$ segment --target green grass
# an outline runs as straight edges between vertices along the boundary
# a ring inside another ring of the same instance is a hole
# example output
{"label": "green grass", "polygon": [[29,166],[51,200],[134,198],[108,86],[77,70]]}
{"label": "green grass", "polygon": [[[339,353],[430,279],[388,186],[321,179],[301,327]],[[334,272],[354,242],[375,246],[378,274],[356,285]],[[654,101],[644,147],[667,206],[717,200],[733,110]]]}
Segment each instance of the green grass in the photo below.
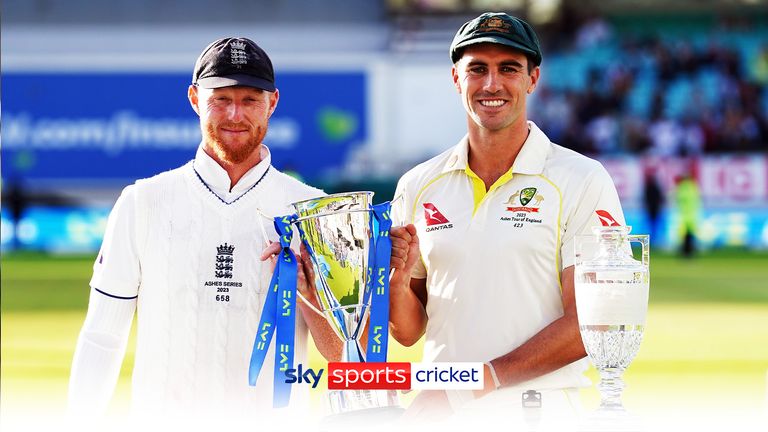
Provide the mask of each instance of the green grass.
{"label": "green grass", "polygon": [[651,303],[671,302],[677,303],[694,301],[699,302],[760,303],[768,304],[768,254],[728,250],[702,255],[693,259],[685,259],[672,255],[659,253],[651,255],[651,280],[650,299]]}
{"label": "green grass", "polygon": [[[768,402],[766,387],[768,365],[768,254],[752,254],[740,251],[726,251],[700,256],[693,260],[684,260],[672,255],[654,254],[651,259],[652,275],[650,304],[645,337],[637,358],[625,375],[628,387],[624,398],[627,406],[641,410],[648,407],[673,406],[755,409]],[[0,402],[3,414],[28,412],[43,409],[53,412],[63,411],[70,365],[77,336],[85,315],[93,256],[53,257],[37,254],[16,254],[2,256],[1,289],[0,379],[2,383]],[[129,381],[135,341],[132,335],[112,408],[113,412],[125,412],[130,388]],[[393,343],[391,347],[391,359],[419,361],[421,344],[407,349]],[[582,391],[582,400],[588,407],[597,404],[598,394],[594,387]],[[323,367],[323,362],[316,350],[310,357],[312,367]],[[724,398],[723,394],[738,395],[738,398]],[[588,374],[594,380],[597,374],[592,369]],[[404,398],[406,402],[413,396],[413,392]]]}
{"label": "green grass", "polygon": [[4,254],[0,263],[1,268],[0,281],[2,288],[0,295],[0,311],[46,311],[50,310],[61,311],[82,311],[87,307],[90,277],[95,256],[53,256],[31,253]]}

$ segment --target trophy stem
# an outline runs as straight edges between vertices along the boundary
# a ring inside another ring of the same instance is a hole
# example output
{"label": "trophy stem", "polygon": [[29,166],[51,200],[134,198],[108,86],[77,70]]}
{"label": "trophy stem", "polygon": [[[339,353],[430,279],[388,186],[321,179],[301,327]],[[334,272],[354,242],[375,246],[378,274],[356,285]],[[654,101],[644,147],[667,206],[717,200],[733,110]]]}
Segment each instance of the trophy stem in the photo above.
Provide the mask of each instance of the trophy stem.
{"label": "trophy stem", "polygon": [[363,362],[365,361],[359,344],[357,339],[348,339],[344,341],[344,343],[341,362]]}
{"label": "trophy stem", "polygon": [[598,389],[601,395],[600,411],[625,411],[621,401],[621,397],[625,384],[621,377],[624,370],[623,368],[606,368],[599,370],[601,380],[598,385]]}

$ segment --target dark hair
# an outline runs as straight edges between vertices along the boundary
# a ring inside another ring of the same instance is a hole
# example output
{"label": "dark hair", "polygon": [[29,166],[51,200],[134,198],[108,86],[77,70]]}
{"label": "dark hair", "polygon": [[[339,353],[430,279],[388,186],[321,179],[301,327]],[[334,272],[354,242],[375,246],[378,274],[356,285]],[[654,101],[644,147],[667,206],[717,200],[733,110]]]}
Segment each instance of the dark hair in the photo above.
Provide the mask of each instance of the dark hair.
{"label": "dark hair", "polygon": [[537,67],[532,56],[526,55],[527,61],[527,68],[529,76],[531,73],[532,75],[533,70]]}
{"label": "dark hair", "polygon": [[[532,74],[533,70],[537,67],[534,60],[532,56],[528,55],[525,55],[525,56],[527,60],[527,71],[529,75]],[[460,61],[463,56],[464,52],[463,48],[459,51],[457,51],[457,59],[455,64],[454,62],[454,66]]]}

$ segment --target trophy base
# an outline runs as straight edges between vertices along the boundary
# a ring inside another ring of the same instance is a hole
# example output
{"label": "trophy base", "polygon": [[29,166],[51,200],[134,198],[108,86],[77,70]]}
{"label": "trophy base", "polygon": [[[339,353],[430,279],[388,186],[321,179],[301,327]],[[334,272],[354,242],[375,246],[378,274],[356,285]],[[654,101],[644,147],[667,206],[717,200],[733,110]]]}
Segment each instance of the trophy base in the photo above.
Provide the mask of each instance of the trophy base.
{"label": "trophy base", "polygon": [[397,393],[392,390],[334,390],[329,392],[328,397],[331,411],[334,414],[327,416],[322,423],[327,426],[334,426],[363,423],[368,424],[384,424],[391,423],[399,419],[404,410],[399,404]]}

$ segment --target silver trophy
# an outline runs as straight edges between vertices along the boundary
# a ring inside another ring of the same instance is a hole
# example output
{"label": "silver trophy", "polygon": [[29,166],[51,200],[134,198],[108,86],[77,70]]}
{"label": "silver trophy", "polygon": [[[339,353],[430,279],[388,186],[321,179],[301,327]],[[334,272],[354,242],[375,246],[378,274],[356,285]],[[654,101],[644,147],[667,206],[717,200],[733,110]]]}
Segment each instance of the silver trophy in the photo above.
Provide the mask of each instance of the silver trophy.
{"label": "silver trophy", "polygon": [[[600,412],[616,412],[624,411],[620,396],[624,387],[622,375],[637,353],[642,340],[646,319],[649,291],[649,235],[628,235],[632,227],[624,226],[593,227],[593,236],[579,236],[576,241],[575,280],[575,293],[578,319],[583,343],[590,360],[600,374],[599,390],[601,395]],[[639,242],[642,246],[642,256],[640,261],[633,258],[629,242]]]}
{"label": "silver trophy", "polygon": [[[297,222],[302,240],[310,255],[315,274],[314,289],[322,313],[343,342],[342,362],[365,362],[360,342],[369,313],[372,294],[369,283],[369,251],[373,246],[371,235],[372,202],[373,192],[351,192],[331,195],[293,203],[298,218]],[[331,410],[337,414],[373,408],[398,407],[397,394],[393,391],[353,390],[336,390],[328,392]]]}

